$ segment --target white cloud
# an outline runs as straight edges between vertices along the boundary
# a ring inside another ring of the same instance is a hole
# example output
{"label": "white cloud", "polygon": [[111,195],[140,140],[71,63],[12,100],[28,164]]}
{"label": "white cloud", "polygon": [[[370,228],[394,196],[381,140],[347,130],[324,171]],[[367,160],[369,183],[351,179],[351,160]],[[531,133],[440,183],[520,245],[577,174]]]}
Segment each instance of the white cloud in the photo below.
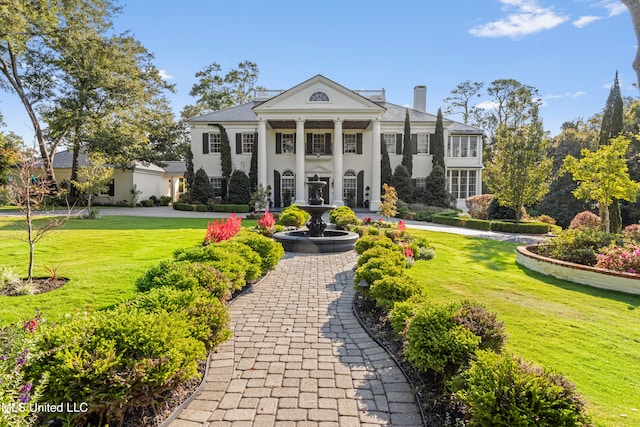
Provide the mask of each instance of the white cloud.
{"label": "white cloud", "polygon": [[498,107],[498,103],[495,101],[483,101],[475,106],[476,108],[484,110],[496,110]]}
{"label": "white cloud", "polygon": [[561,94],[552,94],[544,96],[544,99],[556,99],[571,98],[573,99],[581,97],[586,95],[586,92],[582,91],[578,91],[570,93],[569,92]]}
{"label": "white cloud", "polygon": [[591,23],[597,20],[602,19],[602,17],[590,15],[586,16],[582,16],[573,22],[573,25],[578,28],[582,28]]}
{"label": "white cloud", "polygon": [[608,11],[608,16],[610,17],[619,15],[627,12],[627,7],[618,0],[604,0],[599,3],[602,7]]}
{"label": "white cloud", "polygon": [[504,5],[502,10],[508,13],[506,17],[486,24],[477,26],[469,30],[470,34],[479,37],[487,37],[494,38],[505,37],[516,38],[527,35],[554,28],[568,20],[568,17],[556,14],[553,9],[540,6],[537,0],[498,0]]}
{"label": "white cloud", "polygon": [[160,77],[164,80],[170,80],[174,79],[174,76],[170,75],[166,70],[159,70]]}

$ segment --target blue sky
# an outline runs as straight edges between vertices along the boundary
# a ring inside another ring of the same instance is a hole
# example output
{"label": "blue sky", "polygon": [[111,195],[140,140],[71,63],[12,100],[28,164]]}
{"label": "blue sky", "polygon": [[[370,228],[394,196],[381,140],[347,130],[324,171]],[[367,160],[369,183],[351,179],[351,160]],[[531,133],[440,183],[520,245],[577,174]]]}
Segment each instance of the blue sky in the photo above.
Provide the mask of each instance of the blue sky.
{"label": "blue sky", "polygon": [[[602,110],[617,69],[623,96],[637,96],[636,77],[631,65],[637,45],[629,13],[619,0],[458,0],[452,1],[306,0],[240,0],[230,1],[196,0],[153,0],[129,0],[115,21],[116,30],[130,30],[155,57],[155,63],[168,81],[176,85],[176,94],[170,96],[172,107],[177,114],[184,105],[195,103],[188,94],[195,81],[195,73],[214,61],[220,64],[224,73],[246,59],[256,63],[261,71],[258,84],[269,89],[288,89],[319,73],[350,89],[385,89],[388,102],[412,106],[414,85],[427,85],[427,111],[435,113],[452,89],[465,80],[491,82],[497,79],[512,78],[538,89],[543,102],[541,113],[546,130],[556,136],[563,122],[579,118],[588,118]],[[33,133],[26,114],[14,95],[0,91],[0,108],[7,126],[1,130],[17,132],[31,144]],[[478,103],[489,100],[484,96]]]}

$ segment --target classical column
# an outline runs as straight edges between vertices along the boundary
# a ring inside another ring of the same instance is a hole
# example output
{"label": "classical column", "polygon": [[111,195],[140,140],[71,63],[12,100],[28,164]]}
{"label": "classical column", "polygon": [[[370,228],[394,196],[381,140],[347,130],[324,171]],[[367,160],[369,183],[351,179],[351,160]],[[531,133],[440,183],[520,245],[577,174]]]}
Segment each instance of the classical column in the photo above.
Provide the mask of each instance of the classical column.
{"label": "classical column", "polygon": [[294,203],[301,204],[307,204],[305,200],[305,148],[304,119],[296,119],[296,159],[295,182],[295,199]]}
{"label": "classical column", "polygon": [[372,127],[372,163],[371,168],[372,172],[371,185],[371,192],[370,211],[377,211],[381,202],[380,196],[381,180],[381,175],[380,171],[381,165],[381,142],[380,119],[374,119]]}
{"label": "classical column", "polygon": [[267,159],[267,144],[266,121],[263,119],[259,119],[258,124],[258,140],[257,144],[258,154],[257,162],[258,176],[257,182],[259,186],[261,184],[265,190],[268,184]]}
{"label": "classical column", "polygon": [[[334,120],[334,132],[335,144],[333,156],[334,160],[333,180],[334,196],[331,204],[339,206],[344,205],[343,196],[343,138],[342,127],[343,121],[339,118]],[[330,201],[326,201],[327,204]]]}

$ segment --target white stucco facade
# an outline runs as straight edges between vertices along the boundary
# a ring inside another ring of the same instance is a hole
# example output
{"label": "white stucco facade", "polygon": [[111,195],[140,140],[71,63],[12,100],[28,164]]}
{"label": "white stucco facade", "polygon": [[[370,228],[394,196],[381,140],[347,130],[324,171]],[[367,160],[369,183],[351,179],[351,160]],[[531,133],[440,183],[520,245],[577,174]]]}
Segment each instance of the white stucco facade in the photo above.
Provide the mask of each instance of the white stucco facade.
{"label": "white stucco facade", "polygon": [[[402,160],[402,139],[406,110],[410,116],[413,151],[413,183],[419,188],[431,172],[433,165],[430,143],[435,131],[436,116],[425,112],[426,98],[426,86],[417,86],[413,109],[386,102],[384,90],[372,91],[352,91],[322,76],[318,75],[290,89],[282,91],[262,91],[249,103],[196,117],[190,120],[194,170],[204,168],[215,188],[220,189],[222,184],[221,153],[221,127],[226,133],[230,144],[233,167],[249,174],[253,149],[257,151],[258,183],[271,189],[274,207],[281,207],[293,202],[306,203],[309,195],[305,182],[316,174],[326,183],[325,203],[338,205],[347,204],[376,211],[380,203],[380,186],[381,143],[387,145],[392,171]],[[444,130],[446,155],[445,160],[450,191],[457,197],[459,207],[464,208],[464,200],[471,195],[480,194],[482,177],[482,130],[445,119]]]}

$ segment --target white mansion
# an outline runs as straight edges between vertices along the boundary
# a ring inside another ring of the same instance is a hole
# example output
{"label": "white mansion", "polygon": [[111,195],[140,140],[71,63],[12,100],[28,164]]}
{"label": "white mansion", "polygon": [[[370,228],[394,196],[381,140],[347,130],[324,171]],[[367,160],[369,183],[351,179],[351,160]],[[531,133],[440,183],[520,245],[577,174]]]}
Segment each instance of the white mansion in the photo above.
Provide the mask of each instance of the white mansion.
{"label": "white mansion", "polygon": [[[402,161],[402,145],[406,107],[386,102],[384,90],[349,90],[320,74],[292,88],[282,91],[258,91],[252,102],[189,119],[194,169],[204,168],[215,190],[221,191],[223,184],[221,166],[221,125],[226,132],[231,145],[233,168],[242,170],[248,174],[253,150],[257,150],[258,183],[270,188],[274,208],[293,203],[305,204],[308,199],[306,182],[316,174],[328,184],[323,195],[326,203],[337,205],[350,204],[376,211],[380,203],[380,188],[381,144],[386,144],[392,170]],[[446,144],[445,162],[449,191],[458,199],[458,207],[464,208],[465,198],[481,193],[482,155],[483,130],[444,118],[444,132]],[[409,111],[413,152],[413,181],[417,188],[423,186],[432,169],[430,141],[435,131],[436,116],[426,112],[426,86],[416,86],[414,90],[414,106]]]}

